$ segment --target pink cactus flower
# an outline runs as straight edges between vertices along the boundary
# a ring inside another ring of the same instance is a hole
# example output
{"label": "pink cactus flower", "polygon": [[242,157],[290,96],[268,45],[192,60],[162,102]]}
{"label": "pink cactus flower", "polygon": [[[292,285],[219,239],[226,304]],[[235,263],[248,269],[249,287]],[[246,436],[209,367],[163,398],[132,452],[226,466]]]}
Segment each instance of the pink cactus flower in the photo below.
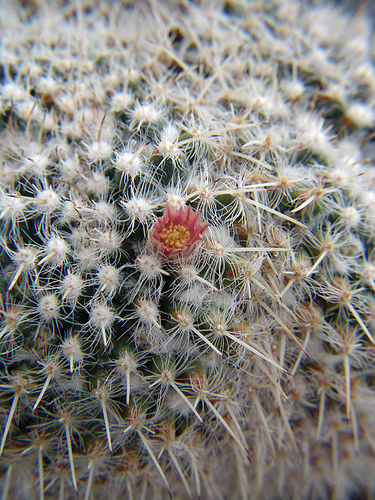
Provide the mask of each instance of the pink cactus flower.
{"label": "pink cactus flower", "polygon": [[169,260],[173,260],[179,257],[186,257],[190,255],[202,239],[203,235],[209,224],[206,222],[201,223],[201,212],[192,210],[191,206],[181,207],[178,211],[167,203],[162,217],[158,218],[153,227],[150,236],[151,243],[157,251]]}

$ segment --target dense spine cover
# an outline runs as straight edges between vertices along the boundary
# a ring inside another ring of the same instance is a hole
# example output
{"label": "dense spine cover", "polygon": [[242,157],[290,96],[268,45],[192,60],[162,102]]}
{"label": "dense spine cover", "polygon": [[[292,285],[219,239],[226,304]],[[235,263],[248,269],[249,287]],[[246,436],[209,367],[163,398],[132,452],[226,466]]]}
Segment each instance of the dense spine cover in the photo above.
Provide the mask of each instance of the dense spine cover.
{"label": "dense spine cover", "polygon": [[344,498],[359,490],[371,494],[375,489],[373,480],[375,440],[374,347],[375,323],[375,172],[373,163],[375,85],[373,37],[364,11],[345,13],[332,5],[309,5],[297,0],[223,1],[146,0],[141,2],[1,2],[1,137],[0,148],[1,293],[0,466],[4,499],[67,498],[98,499],[199,498],[205,499]]}

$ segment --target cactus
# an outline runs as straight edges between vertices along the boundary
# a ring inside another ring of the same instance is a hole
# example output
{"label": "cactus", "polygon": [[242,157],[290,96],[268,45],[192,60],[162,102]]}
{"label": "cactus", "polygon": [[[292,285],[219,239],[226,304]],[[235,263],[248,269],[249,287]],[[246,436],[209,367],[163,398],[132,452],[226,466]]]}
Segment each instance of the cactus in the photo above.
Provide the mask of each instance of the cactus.
{"label": "cactus", "polygon": [[375,287],[374,228],[375,172],[372,159],[375,121],[374,48],[369,17],[322,2],[309,6],[299,0],[221,1],[64,2],[59,0],[48,2],[3,2],[1,13],[1,136],[0,151],[1,295],[0,468],[3,499],[153,499],[157,498],[192,499],[350,498],[353,494],[373,495],[375,458],[374,383]]}

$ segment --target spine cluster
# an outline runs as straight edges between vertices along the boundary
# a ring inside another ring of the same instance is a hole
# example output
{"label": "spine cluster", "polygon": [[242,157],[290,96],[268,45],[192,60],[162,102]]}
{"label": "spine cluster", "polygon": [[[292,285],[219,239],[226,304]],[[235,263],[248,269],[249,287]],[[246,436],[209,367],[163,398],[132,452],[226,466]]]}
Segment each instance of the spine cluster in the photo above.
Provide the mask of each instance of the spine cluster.
{"label": "spine cluster", "polygon": [[0,172],[0,317],[0,469],[3,499],[153,499],[157,498],[192,499],[348,498],[353,492],[374,493],[375,436],[374,348],[375,342],[375,172],[373,162],[375,83],[372,29],[361,12],[347,14],[332,6],[312,6],[296,0],[179,2],[148,0],[144,2],[17,2],[1,10]]}

